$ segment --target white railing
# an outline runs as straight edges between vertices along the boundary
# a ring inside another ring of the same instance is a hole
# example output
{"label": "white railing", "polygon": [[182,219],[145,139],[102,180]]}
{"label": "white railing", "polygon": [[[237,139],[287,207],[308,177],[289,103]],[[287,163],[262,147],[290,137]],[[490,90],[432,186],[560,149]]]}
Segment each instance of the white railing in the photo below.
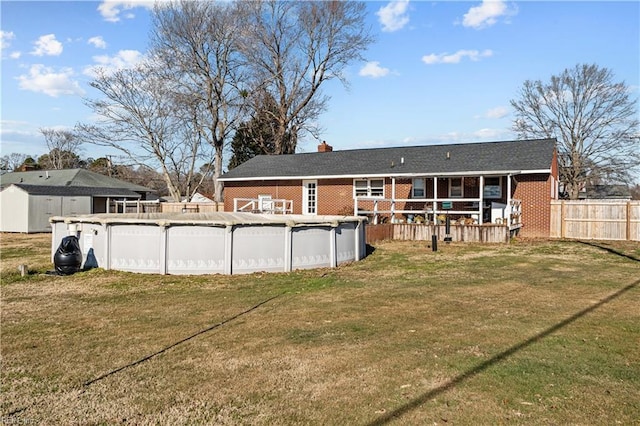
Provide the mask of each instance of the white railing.
{"label": "white railing", "polygon": [[[405,219],[396,219],[397,215],[407,216],[407,221],[414,220],[420,215],[423,220],[435,223],[445,215],[471,218],[477,224],[488,223],[504,225],[508,225],[513,228],[522,226],[521,217],[521,200],[510,199],[509,209],[505,204],[493,203],[494,205],[485,207],[480,198],[412,199],[390,199],[367,197],[359,197],[354,199],[354,211],[356,215],[372,216],[374,224],[379,222],[381,216],[390,216],[393,221],[403,222]],[[465,204],[463,209],[443,208],[449,202],[451,206]],[[408,204],[414,208],[404,209],[397,209],[397,205],[403,203]],[[368,204],[367,209],[361,204]],[[422,208],[416,207],[421,204]]]}
{"label": "white railing", "polygon": [[248,212],[255,213],[278,214],[293,214],[293,200],[262,198],[257,199],[251,198],[234,198],[234,212]]}
{"label": "white railing", "polygon": [[161,212],[160,200],[143,201],[138,200],[111,200],[107,209],[107,213],[140,213]]}

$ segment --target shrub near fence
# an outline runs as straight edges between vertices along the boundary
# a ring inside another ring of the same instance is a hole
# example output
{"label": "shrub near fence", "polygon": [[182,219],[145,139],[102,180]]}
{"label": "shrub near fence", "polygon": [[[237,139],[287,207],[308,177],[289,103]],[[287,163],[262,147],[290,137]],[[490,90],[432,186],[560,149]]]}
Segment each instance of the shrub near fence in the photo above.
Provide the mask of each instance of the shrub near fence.
{"label": "shrub near fence", "polygon": [[617,240],[640,241],[640,201],[602,200],[582,200],[578,201],[551,201],[551,222],[550,237],[555,238],[582,239]]}

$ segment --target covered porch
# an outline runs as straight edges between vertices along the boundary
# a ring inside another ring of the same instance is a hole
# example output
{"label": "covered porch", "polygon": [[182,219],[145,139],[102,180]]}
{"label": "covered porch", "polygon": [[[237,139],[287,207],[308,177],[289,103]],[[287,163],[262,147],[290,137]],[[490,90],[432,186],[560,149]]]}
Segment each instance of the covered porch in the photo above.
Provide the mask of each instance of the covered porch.
{"label": "covered porch", "polygon": [[406,223],[443,224],[448,219],[452,225],[503,225],[514,231],[522,226],[521,216],[522,202],[513,196],[517,182],[514,178],[516,173],[503,174],[461,175],[446,176],[421,175],[408,178],[404,176],[387,178],[382,191],[359,194],[356,189],[354,196],[354,214],[368,216],[373,224],[386,223]]}

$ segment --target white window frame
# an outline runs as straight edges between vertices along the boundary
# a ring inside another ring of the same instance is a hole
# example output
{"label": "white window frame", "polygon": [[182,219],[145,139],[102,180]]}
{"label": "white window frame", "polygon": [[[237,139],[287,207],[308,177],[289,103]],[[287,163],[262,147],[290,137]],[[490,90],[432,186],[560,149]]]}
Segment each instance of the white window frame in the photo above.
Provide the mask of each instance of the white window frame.
{"label": "white window frame", "polygon": [[[384,198],[385,188],[385,178],[369,178],[367,179],[354,179],[353,184],[353,198]],[[371,183],[375,181],[382,181],[382,186],[373,186]],[[357,186],[357,182],[366,182],[366,194],[364,191],[364,185]]]}
{"label": "white window frame", "polygon": [[[425,179],[421,178],[414,178],[412,181],[412,191],[411,189],[412,198],[422,199],[426,197],[426,184]],[[420,183],[417,186],[416,183]],[[421,191],[421,193],[418,192]]]}
{"label": "white window frame", "polygon": [[[448,179],[449,198],[463,198],[464,196],[464,178],[462,177],[452,177]],[[460,185],[453,185],[453,181],[459,179],[460,181]],[[457,190],[454,194],[454,189],[456,189],[459,188],[459,193],[458,195]]]}
{"label": "white window frame", "polygon": [[317,215],[318,209],[318,180],[303,180],[303,201],[302,206],[303,208],[302,213],[305,215]]}

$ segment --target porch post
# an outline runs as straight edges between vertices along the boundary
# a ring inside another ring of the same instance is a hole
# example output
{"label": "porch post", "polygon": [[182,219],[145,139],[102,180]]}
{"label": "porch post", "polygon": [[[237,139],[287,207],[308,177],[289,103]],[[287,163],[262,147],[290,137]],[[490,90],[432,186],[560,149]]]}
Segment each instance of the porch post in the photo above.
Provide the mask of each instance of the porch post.
{"label": "porch post", "polygon": [[512,210],[511,201],[512,201],[511,196],[511,174],[507,174],[507,189],[506,187],[507,194],[506,203],[507,201],[507,211],[508,217],[505,219],[507,219],[507,223],[510,227],[511,225]]}
{"label": "porch post", "polygon": [[480,185],[479,192],[480,199],[479,204],[479,222],[478,220],[479,225],[483,225],[484,205],[484,176],[480,174],[479,181],[479,187]]}
{"label": "porch post", "polygon": [[438,192],[437,194],[438,184],[437,186],[438,177],[434,175],[433,180],[433,220],[434,224],[436,223],[437,219],[436,220],[437,212],[437,206]]}
{"label": "porch post", "polygon": [[396,188],[396,178],[392,176],[392,184],[391,205],[391,222],[393,223],[395,220],[395,208]]}

